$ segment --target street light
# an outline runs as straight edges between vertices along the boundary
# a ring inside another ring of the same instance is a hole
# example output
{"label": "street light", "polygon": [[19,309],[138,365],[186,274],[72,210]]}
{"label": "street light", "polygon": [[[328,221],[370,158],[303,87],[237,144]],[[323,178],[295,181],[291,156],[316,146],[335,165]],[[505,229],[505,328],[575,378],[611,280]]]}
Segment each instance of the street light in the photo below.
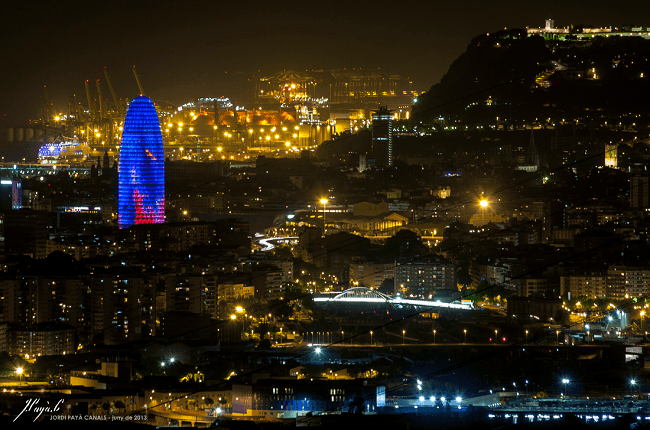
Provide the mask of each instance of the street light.
{"label": "street light", "polygon": [[434,338],[434,345],[436,342],[436,330],[433,330]]}
{"label": "street light", "polygon": [[23,369],[22,367],[18,367],[16,370],[16,372],[19,376],[20,380],[19,383],[20,387],[22,384],[22,379]]}
{"label": "street light", "polygon": [[466,343],[467,338],[466,340],[467,331],[468,330],[464,329],[464,342],[466,345],[467,341]]}
{"label": "street light", "polygon": [[529,331],[527,329],[525,332],[526,335],[525,338],[527,342],[527,339]]}
{"label": "street light", "polygon": [[373,331],[370,331],[371,341],[371,346],[373,345],[373,341],[372,337],[373,335]]}
{"label": "street light", "polygon": [[403,330],[403,344],[405,344],[404,335],[405,337],[405,330]]}
{"label": "street light", "polygon": [[485,199],[481,199],[483,200],[480,200],[479,204],[481,208],[481,212],[482,218],[481,223],[482,221],[482,226],[485,225],[485,212],[489,204],[489,202]]}
{"label": "street light", "polygon": [[495,330],[495,343],[498,343],[498,330],[499,329]]}
{"label": "street light", "polygon": [[632,379],[630,382],[630,383],[632,386],[634,392],[634,389],[637,385],[637,383],[635,379]]}
{"label": "street light", "polygon": [[562,380],[562,384],[564,384],[565,388],[565,392],[566,390],[568,395],[567,386],[570,382],[570,380],[566,378],[563,378]]}
{"label": "street light", "polygon": [[323,204],[323,227],[324,225],[323,233],[323,237],[327,236],[326,235],[326,223],[325,219],[326,205],[328,202],[329,201],[325,198],[321,198],[320,203]]}
{"label": "street light", "polygon": [[641,319],[641,330],[644,330],[644,320],[645,312],[643,309],[640,313]]}

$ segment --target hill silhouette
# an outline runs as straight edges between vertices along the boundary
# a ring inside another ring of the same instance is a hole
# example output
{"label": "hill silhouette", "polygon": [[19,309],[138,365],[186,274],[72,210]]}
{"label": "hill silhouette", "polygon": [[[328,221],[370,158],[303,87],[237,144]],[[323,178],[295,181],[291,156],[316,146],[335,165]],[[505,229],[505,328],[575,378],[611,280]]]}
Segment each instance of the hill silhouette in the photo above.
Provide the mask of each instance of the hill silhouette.
{"label": "hill silhouette", "polygon": [[568,35],[565,40],[545,39],[540,36],[528,37],[526,30],[516,29],[480,35],[473,39],[464,53],[452,63],[446,75],[417,101],[413,109],[415,122],[428,122],[439,117],[463,119],[466,124],[494,124],[495,117],[525,120],[563,115],[572,118],[582,118],[588,121],[598,117],[598,110],[605,110],[613,117],[630,114],[645,107],[644,95],[650,90],[650,41],[639,37],[595,37],[588,40],[580,40]]}

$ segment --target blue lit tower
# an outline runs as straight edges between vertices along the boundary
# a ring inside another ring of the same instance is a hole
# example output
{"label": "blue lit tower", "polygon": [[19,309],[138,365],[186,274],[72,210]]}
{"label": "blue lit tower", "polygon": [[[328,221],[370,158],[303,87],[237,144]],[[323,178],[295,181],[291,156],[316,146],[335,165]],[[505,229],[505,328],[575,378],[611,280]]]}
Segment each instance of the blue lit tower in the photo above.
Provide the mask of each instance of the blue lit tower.
{"label": "blue lit tower", "polygon": [[160,125],[156,110],[152,101],[148,97],[140,96],[131,101],[125,118],[120,149],[120,156],[118,168],[119,183],[118,212],[118,223],[120,228],[128,227],[135,224],[164,223],[165,194],[164,157]]}

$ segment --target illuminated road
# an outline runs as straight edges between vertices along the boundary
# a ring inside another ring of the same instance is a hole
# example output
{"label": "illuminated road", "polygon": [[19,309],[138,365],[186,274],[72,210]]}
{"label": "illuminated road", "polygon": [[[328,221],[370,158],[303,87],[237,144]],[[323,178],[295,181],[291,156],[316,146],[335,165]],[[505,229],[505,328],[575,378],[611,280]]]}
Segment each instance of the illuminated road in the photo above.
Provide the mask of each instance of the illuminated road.
{"label": "illuminated road", "polygon": [[287,243],[291,240],[295,240],[299,237],[273,237],[269,238],[257,239],[255,241],[258,245],[264,247],[257,251],[263,251],[261,252],[269,251],[275,248],[275,245],[270,242],[275,241],[285,242]]}
{"label": "illuminated road", "polygon": [[406,299],[399,297],[394,298],[390,297],[383,298],[377,297],[339,297],[330,298],[326,297],[314,297],[314,302],[340,302],[375,303],[390,303],[394,305],[408,305],[426,308],[436,307],[437,308],[446,308],[468,310],[476,310],[472,304],[458,303],[449,303],[438,300],[434,301],[426,300],[422,300]]}

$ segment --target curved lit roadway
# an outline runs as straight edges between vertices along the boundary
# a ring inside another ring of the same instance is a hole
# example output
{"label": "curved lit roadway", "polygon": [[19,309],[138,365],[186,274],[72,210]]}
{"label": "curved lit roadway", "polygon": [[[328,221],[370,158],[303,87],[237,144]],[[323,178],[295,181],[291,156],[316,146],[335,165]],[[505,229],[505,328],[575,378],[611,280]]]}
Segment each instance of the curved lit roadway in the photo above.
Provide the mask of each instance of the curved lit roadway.
{"label": "curved lit roadway", "polygon": [[268,238],[265,238],[257,240],[256,239],[257,244],[264,247],[260,251],[264,252],[265,251],[269,251],[275,248],[275,245],[270,242],[273,241],[286,241],[294,239],[298,239],[298,237],[272,237]]}

